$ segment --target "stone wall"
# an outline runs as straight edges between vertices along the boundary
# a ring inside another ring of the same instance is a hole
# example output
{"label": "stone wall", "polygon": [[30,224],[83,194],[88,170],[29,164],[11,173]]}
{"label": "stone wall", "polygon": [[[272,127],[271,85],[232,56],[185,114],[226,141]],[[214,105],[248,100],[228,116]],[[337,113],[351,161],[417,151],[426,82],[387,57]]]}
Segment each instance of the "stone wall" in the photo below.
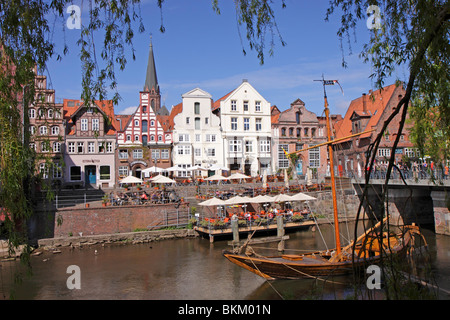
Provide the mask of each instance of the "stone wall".
{"label": "stone wall", "polygon": [[147,206],[148,205],[122,206],[92,207],[87,208],[81,207],[76,207],[60,209],[56,212],[55,216],[54,237],[63,237],[85,235],[89,235],[110,234],[132,232],[137,229],[146,229],[150,226],[159,226],[165,224],[165,213],[170,212],[178,212],[185,222],[188,218],[189,209],[189,205],[185,203],[176,208],[174,204],[166,204]]}

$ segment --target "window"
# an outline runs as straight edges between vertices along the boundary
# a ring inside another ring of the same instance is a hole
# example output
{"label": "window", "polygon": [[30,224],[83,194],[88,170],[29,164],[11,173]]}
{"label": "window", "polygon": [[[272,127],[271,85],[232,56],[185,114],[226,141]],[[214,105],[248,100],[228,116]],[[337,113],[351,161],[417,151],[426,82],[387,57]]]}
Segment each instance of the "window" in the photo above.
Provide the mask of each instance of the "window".
{"label": "window", "polygon": [[190,118],[188,117],[186,117],[186,124],[189,124],[190,122]]}
{"label": "window", "polygon": [[196,130],[200,130],[200,118],[196,117],[195,120],[195,128]]}
{"label": "window", "polygon": [[141,149],[134,149],[133,152],[133,158],[136,159],[142,159],[143,157],[143,150]]}
{"label": "window", "polygon": [[200,113],[200,104],[199,102],[195,102],[194,105],[194,113],[197,115],[201,114]]}
{"label": "window", "polygon": [[139,140],[139,135],[135,135],[134,137],[134,141],[139,141],[140,139]]}
{"label": "window", "polygon": [[83,153],[84,151],[84,142],[78,142],[77,145],[77,153]]}
{"label": "window", "polygon": [[40,163],[39,168],[40,173],[43,179],[47,179],[48,178],[48,174],[49,170],[47,165],[44,163]]}
{"label": "window", "polygon": [[260,152],[265,153],[270,153],[270,140],[261,140],[260,143]]}
{"label": "window", "polygon": [[247,141],[249,140],[245,141],[245,152],[249,153],[252,152],[253,152],[252,143],[252,141]]}
{"label": "window", "polygon": [[81,131],[87,131],[87,119],[81,119]]}
{"label": "window", "polygon": [[241,152],[242,150],[242,141],[240,140],[230,140],[229,143],[229,151],[232,152]]}
{"label": "window", "polygon": [[153,135],[150,136],[150,141],[155,141],[155,136]]}
{"label": "window", "polygon": [[378,157],[390,157],[391,155],[391,149],[389,148],[379,148],[378,151]]}
{"label": "window", "polygon": [[128,166],[119,166],[118,171],[119,176],[128,176]]}
{"label": "window", "polygon": [[75,153],[75,142],[69,142],[68,145],[68,152],[71,153]]}
{"label": "window", "polygon": [[281,136],[286,136],[286,128],[281,128]]}
{"label": "window", "polygon": [[255,110],[256,112],[260,112],[261,110],[261,102],[259,101],[255,101]]}
{"label": "window", "polygon": [[231,118],[231,130],[237,130],[237,119],[238,118],[235,117]]}
{"label": "window", "polygon": [[255,121],[256,125],[255,123],[255,130],[257,131],[261,131],[262,129],[262,119],[260,118],[256,118]]}
{"label": "window", "polygon": [[30,135],[34,135],[36,132],[36,127],[35,126],[31,126],[29,127],[30,133]]}
{"label": "window", "polygon": [[289,136],[293,136],[294,129],[292,127],[290,128],[289,129]]}
{"label": "window", "polygon": [[206,142],[216,142],[216,135],[214,134],[206,134]]}
{"label": "window", "polygon": [[289,145],[287,144],[280,144],[278,150],[278,164],[279,168],[288,168],[289,166],[289,161],[286,155],[285,150],[287,153]]}
{"label": "window", "polygon": [[301,137],[301,130],[302,129],[298,128],[296,130],[296,135],[298,138]]}
{"label": "window", "polygon": [[53,178],[55,179],[62,178],[62,168],[61,164],[57,163],[54,163],[53,166]]}
{"label": "window", "polygon": [[128,159],[128,151],[125,149],[120,149],[119,152],[119,159]]}
{"label": "window", "polygon": [[153,120],[150,121],[150,126],[153,127],[155,126],[155,121]]}
{"label": "window", "polygon": [[195,134],[195,142],[201,142],[201,134]]}
{"label": "window", "polygon": [[250,118],[244,118],[244,131],[249,131],[250,127]]}
{"label": "window", "polygon": [[36,151],[36,147],[35,143],[30,143],[29,145],[30,149],[34,150],[35,151]]}
{"label": "window", "polygon": [[54,114],[53,109],[48,109],[47,114],[49,119],[52,119]]}
{"label": "window", "polygon": [[41,135],[47,135],[47,133],[48,131],[46,126],[42,126],[39,128],[40,134]]}
{"label": "window", "polygon": [[179,140],[177,141],[182,142],[188,142],[190,141],[189,136],[189,134],[179,134]]}
{"label": "window", "polygon": [[311,136],[314,137],[316,136],[316,128],[311,128]]}
{"label": "window", "polygon": [[194,148],[194,156],[197,157],[201,157],[201,148]]}
{"label": "window", "polygon": [[29,118],[30,118],[34,119],[36,116],[36,110],[34,109],[29,109],[28,114],[29,114]]}
{"label": "window", "polygon": [[152,159],[156,159],[156,160],[160,159],[160,150],[158,149],[152,149],[151,151],[151,155]]}
{"label": "window", "polygon": [[147,113],[147,107],[148,106],[144,105],[142,107],[142,113]]}
{"label": "window", "polygon": [[95,153],[95,142],[88,142],[88,153]]}
{"label": "window", "polygon": [[304,135],[306,138],[309,134],[309,128],[304,128]]}
{"label": "window", "polygon": [[98,118],[94,118],[93,120],[92,118],[92,130],[95,131],[99,131],[99,120]]}
{"label": "window", "polygon": [[41,143],[41,152],[48,152],[49,150],[49,143],[48,141],[44,141],[42,142]]}
{"label": "window", "polygon": [[126,137],[126,141],[131,141],[131,135],[127,135]]}
{"label": "window", "polygon": [[38,111],[38,114],[39,118],[43,118],[45,113],[44,109],[42,108],[41,107]]}
{"label": "window", "polygon": [[61,143],[59,142],[54,142],[53,145],[53,152],[58,153],[56,152],[61,152]]}
{"label": "window", "polygon": [[81,167],[79,166],[74,166],[70,167],[70,180],[73,181],[80,181],[81,179]]}
{"label": "window", "polygon": [[59,133],[59,128],[58,126],[55,126],[51,127],[51,134],[54,135],[58,135]]}
{"label": "window", "polygon": [[237,101],[235,100],[231,100],[231,111],[237,111]]}
{"label": "window", "polygon": [[143,146],[147,146],[148,142],[148,137],[147,135],[143,135],[142,138],[142,142]]}
{"label": "window", "polygon": [[148,131],[148,122],[147,120],[143,120],[142,122],[141,131],[143,133],[147,133]]}
{"label": "window", "polygon": [[205,117],[205,124],[208,125],[209,123],[209,117]]}
{"label": "window", "polygon": [[243,104],[243,109],[244,111],[248,111],[248,105],[249,105],[248,101],[244,101]]}
{"label": "window", "polygon": [[110,180],[111,176],[110,175],[110,166],[102,165],[104,166],[100,166],[100,180]]}
{"label": "window", "polygon": [[161,159],[169,159],[169,149],[162,149],[161,152]]}
{"label": "window", "polygon": [[135,127],[139,127],[139,120],[134,120],[134,125]]}
{"label": "window", "polygon": [[190,155],[191,153],[191,148],[190,146],[186,146],[180,145],[178,146],[177,147],[177,151],[178,155]]}
{"label": "window", "polygon": [[[319,168],[320,164],[320,149],[318,148],[314,148],[309,150],[309,164],[310,168]],[[312,146],[314,145],[310,145],[310,147]]]}
{"label": "window", "polygon": [[295,117],[296,115],[296,123],[299,124],[300,124],[300,112],[296,112]]}
{"label": "window", "polygon": [[215,149],[216,148],[208,148],[207,151],[207,156],[210,157],[214,157],[216,156]]}

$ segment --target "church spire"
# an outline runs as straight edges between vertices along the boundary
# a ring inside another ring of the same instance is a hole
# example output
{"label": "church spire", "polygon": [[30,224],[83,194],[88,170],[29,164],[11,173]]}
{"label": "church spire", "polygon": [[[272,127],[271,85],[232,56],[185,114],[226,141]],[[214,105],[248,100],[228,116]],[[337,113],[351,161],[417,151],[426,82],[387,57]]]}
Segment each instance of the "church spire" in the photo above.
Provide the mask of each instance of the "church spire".
{"label": "church spire", "polygon": [[150,34],[150,47],[148,60],[146,77],[144,87],[144,91],[150,92],[153,88],[158,94],[159,92],[159,87],[157,79],[155,63],[153,51],[152,41],[152,37]]}

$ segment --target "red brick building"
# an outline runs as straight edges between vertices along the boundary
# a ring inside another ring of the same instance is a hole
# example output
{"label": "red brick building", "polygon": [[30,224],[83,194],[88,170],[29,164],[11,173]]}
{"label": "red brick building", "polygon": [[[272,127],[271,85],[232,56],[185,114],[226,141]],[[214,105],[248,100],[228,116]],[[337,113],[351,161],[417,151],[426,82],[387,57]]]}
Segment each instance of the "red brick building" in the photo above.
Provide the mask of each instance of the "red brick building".
{"label": "red brick building", "polygon": [[[374,129],[374,131],[340,141],[334,148],[337,161],[335,162],[336,168],[341,176],[363,176],[366,159],[366,153],[367,148],[375,139],[380,132],[384,123],[391,114],[405,93],[403,86],[394,84],[375,91],[371,91],[352,101],[343,119],[334,125],[335,135],[336,139],[343,138],[358,133]],[[383,165],[387,164],[392,152],[394,152],[397,163],[406,157],[413,158],[417,156],[416,149],[410,140],[409,133],[410,123],[406,122],[396,150],[392,150],[392,145],[396,138],[401,117],[401,113],[399,113],[388,126],[377,151],[376,158],[377,165]]]}

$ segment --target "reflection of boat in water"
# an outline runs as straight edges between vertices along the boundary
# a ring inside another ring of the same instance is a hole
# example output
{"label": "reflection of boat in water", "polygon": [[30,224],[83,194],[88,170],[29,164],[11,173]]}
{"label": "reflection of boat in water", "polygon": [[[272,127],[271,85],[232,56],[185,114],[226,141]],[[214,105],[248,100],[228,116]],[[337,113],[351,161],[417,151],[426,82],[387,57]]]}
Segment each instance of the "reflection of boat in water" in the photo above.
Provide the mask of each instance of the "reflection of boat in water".
{"label": "reflection of boat in water", "polygon": [[356,268],[379,262],[384,257],[395,254],[407,254],[414,245],[416,235],[424,239],[416,225],[405,226],[395,233],[383,231],[387,217],[379,222],[372,228],[363,233],[360,237],[346,246],[341,246],[339,228],[336,193],[331,134],[331,130],[329,122],[329,111],[325,89],[325,85],[334,83],[322,80],[324,87],[325,111],[327,127],[328,145],[334,213],[334,221],[336,248],[333,250],[319,251],[298,255],[283,254],[275,256],[263,256],[258,254],[250,247],[245,245],[232,251],[224,251],[223,255],[230,261],[264,278],[271,280],[279,278],[286,279],[295,279],[322,276],[342,275],[351,273]]}

